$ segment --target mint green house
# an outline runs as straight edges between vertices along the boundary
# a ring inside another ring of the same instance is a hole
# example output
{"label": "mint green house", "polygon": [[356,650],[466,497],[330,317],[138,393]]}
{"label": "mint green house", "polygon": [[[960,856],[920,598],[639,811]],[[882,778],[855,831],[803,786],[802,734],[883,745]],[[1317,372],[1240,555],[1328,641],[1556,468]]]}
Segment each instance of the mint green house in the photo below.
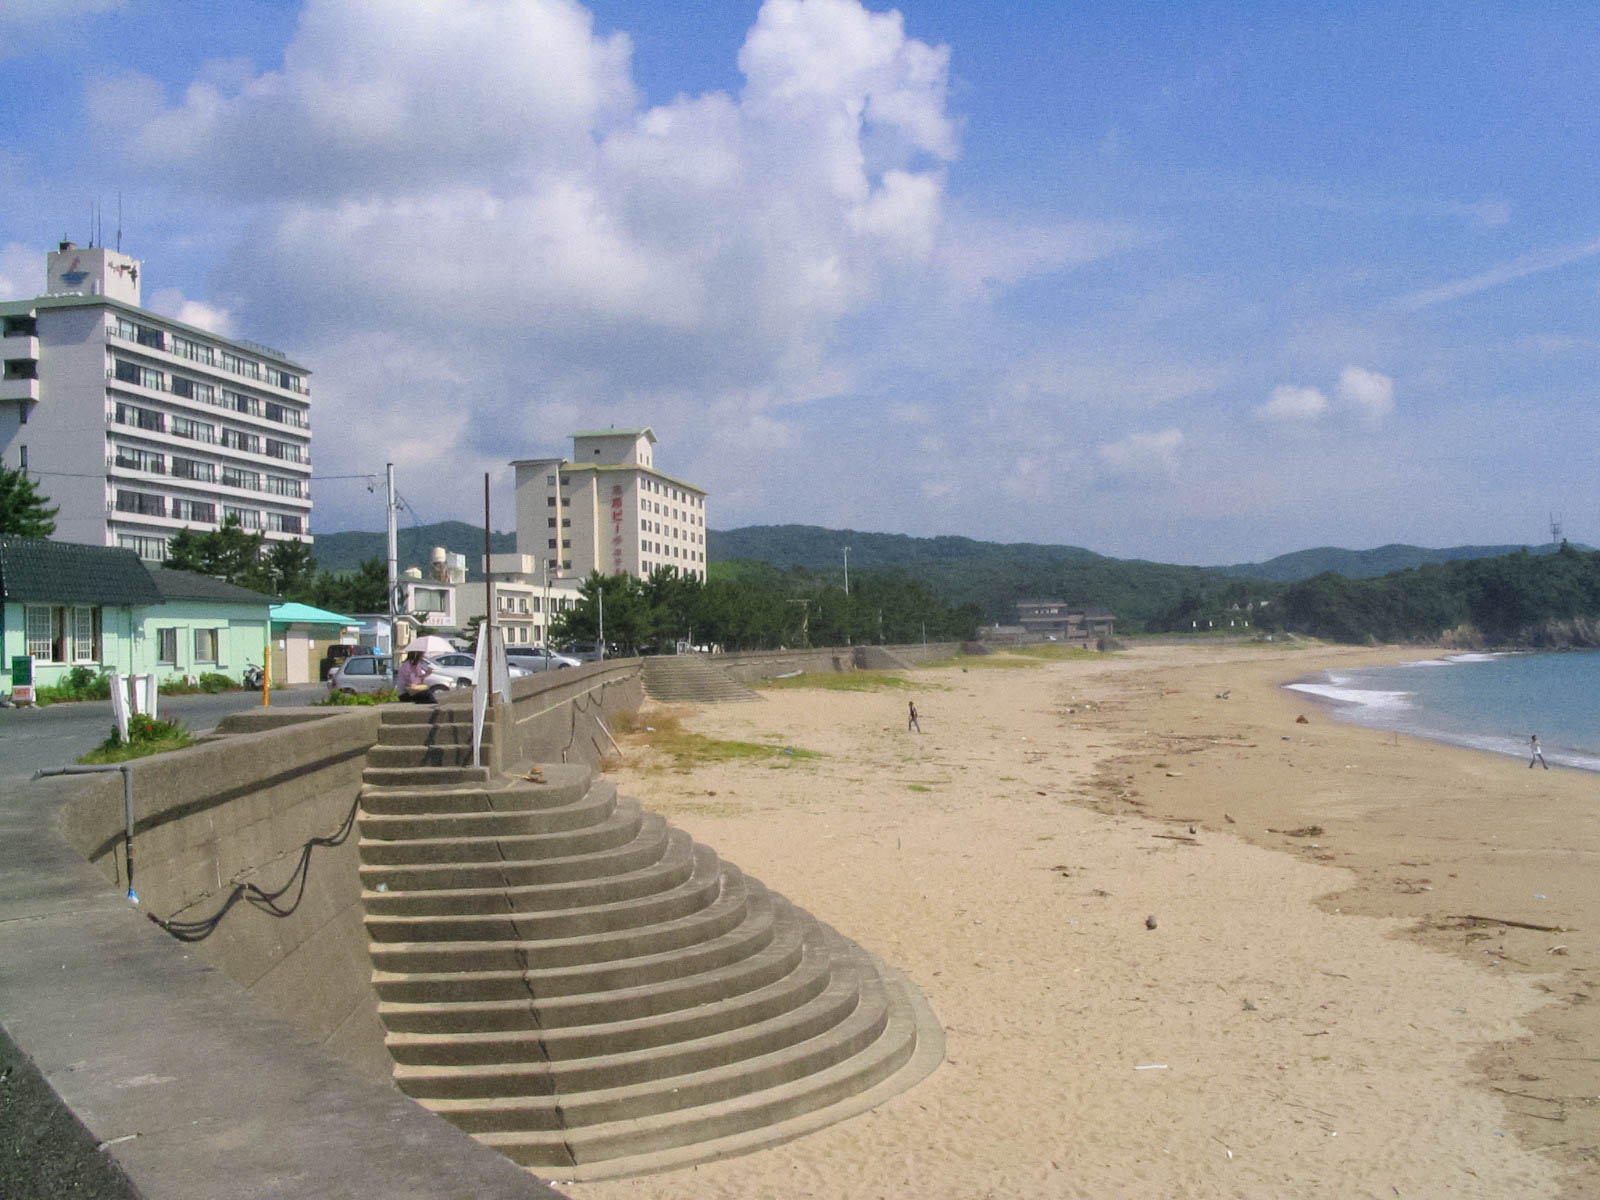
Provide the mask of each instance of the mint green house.
{"label": "mint green house", "polygon": [[238,678],[248,662],[259,663],[268,638],[271,598],[204,576],[147,566],[130,550],[38,539],[0,538],[0,691],[11,691],[13,659],[31,656],[35,686],[58,685],[74,668],[152,674],[163,680],[213,672]]}

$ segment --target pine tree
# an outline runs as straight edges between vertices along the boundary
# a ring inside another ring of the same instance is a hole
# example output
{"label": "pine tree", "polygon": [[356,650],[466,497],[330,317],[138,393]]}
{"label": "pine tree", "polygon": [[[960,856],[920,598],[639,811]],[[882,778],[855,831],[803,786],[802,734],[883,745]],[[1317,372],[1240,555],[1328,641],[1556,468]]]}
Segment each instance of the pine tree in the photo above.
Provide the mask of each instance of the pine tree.
{"label": "pine tree", "polygon": [[40,494],[25,473],[0,467],[0,535],[18,536],[33,538],[47,538],[55,532],[54,518],[59,510],[55,507],[47,507],[48,499]]}

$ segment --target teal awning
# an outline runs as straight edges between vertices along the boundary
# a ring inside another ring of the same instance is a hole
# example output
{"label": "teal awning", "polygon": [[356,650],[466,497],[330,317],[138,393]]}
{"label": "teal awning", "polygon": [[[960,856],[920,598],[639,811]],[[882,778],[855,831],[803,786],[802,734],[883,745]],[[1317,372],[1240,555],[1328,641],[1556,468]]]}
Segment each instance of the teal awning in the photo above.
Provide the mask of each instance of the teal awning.
{"label": "teal awning", "polygon": [[272,606],[270,610],[270,619],[273,627],[292,624],[306,624],[343,626],[359,626],[361,622],[345,616],[302,603],[292,602]]}

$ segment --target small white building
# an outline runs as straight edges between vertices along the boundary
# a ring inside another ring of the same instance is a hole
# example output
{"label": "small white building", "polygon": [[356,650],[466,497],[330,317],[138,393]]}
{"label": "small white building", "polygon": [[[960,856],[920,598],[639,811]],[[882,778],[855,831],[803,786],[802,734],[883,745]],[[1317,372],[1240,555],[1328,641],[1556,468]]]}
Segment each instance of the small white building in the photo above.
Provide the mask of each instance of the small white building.
{"label": "small white building", "polygon": [[491,555],[486,562],[487,592],[483,583],[463,584],[457,594],[457,611],[463,626],[486,613],[486,598],[493,606],[495,623],[502,631],[506,645],[548,645],[549,626],[555,617],[573,607],[579,601],[581,580],[563,576],[547,569],[549,563],[541,563],[535,556],[513,553]]}

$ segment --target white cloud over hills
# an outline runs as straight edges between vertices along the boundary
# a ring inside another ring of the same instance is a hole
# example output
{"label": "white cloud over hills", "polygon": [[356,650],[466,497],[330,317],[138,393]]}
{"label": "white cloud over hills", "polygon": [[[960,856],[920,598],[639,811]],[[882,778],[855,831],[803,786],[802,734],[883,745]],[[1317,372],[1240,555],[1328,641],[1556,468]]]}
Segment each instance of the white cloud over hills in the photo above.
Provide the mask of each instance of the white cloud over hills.
{"label": "white cloud over hills", "polygon": [[[415,468],[447,458],[471,471],[499,469],[509,457],[557,449],[575,424],[652,423],[670,469],[728,495],[732,472],[783,479],[782,446],[816,404],[873,391],[872,377],[968,338],[981,358],[985,306],[1020,281],[1125,249],[1136,236],[1106,221],[1054,223],[965,213],[947,199],[947,173],[960,157],[959,119],[949,111],[949,50],[908,36],[899,12],[871,13],[854,0],[767,0],[737,57],[744,87],[644,106],[632,78],[629,38],[596,32],[589,11],[569,0],[461,0],[445,6],[394,0],[309,0],[279,66],[264,71],[219,62],[168,102],[154,83],[131,74],[97,86],[93,109],[136,167],[250,212],[249,228],[222,271],[213,308],[312,365],[321,429],[367,418],[381,404],[384,428],[433,427],[432,438],[386,443],[418,446]],[[373,456],[323,439],[318,469],[361,470]],[[920,398],[959,425],[967,418],[949,395]],[[828,433],[812,423],[805,453],[815,456]]]}

